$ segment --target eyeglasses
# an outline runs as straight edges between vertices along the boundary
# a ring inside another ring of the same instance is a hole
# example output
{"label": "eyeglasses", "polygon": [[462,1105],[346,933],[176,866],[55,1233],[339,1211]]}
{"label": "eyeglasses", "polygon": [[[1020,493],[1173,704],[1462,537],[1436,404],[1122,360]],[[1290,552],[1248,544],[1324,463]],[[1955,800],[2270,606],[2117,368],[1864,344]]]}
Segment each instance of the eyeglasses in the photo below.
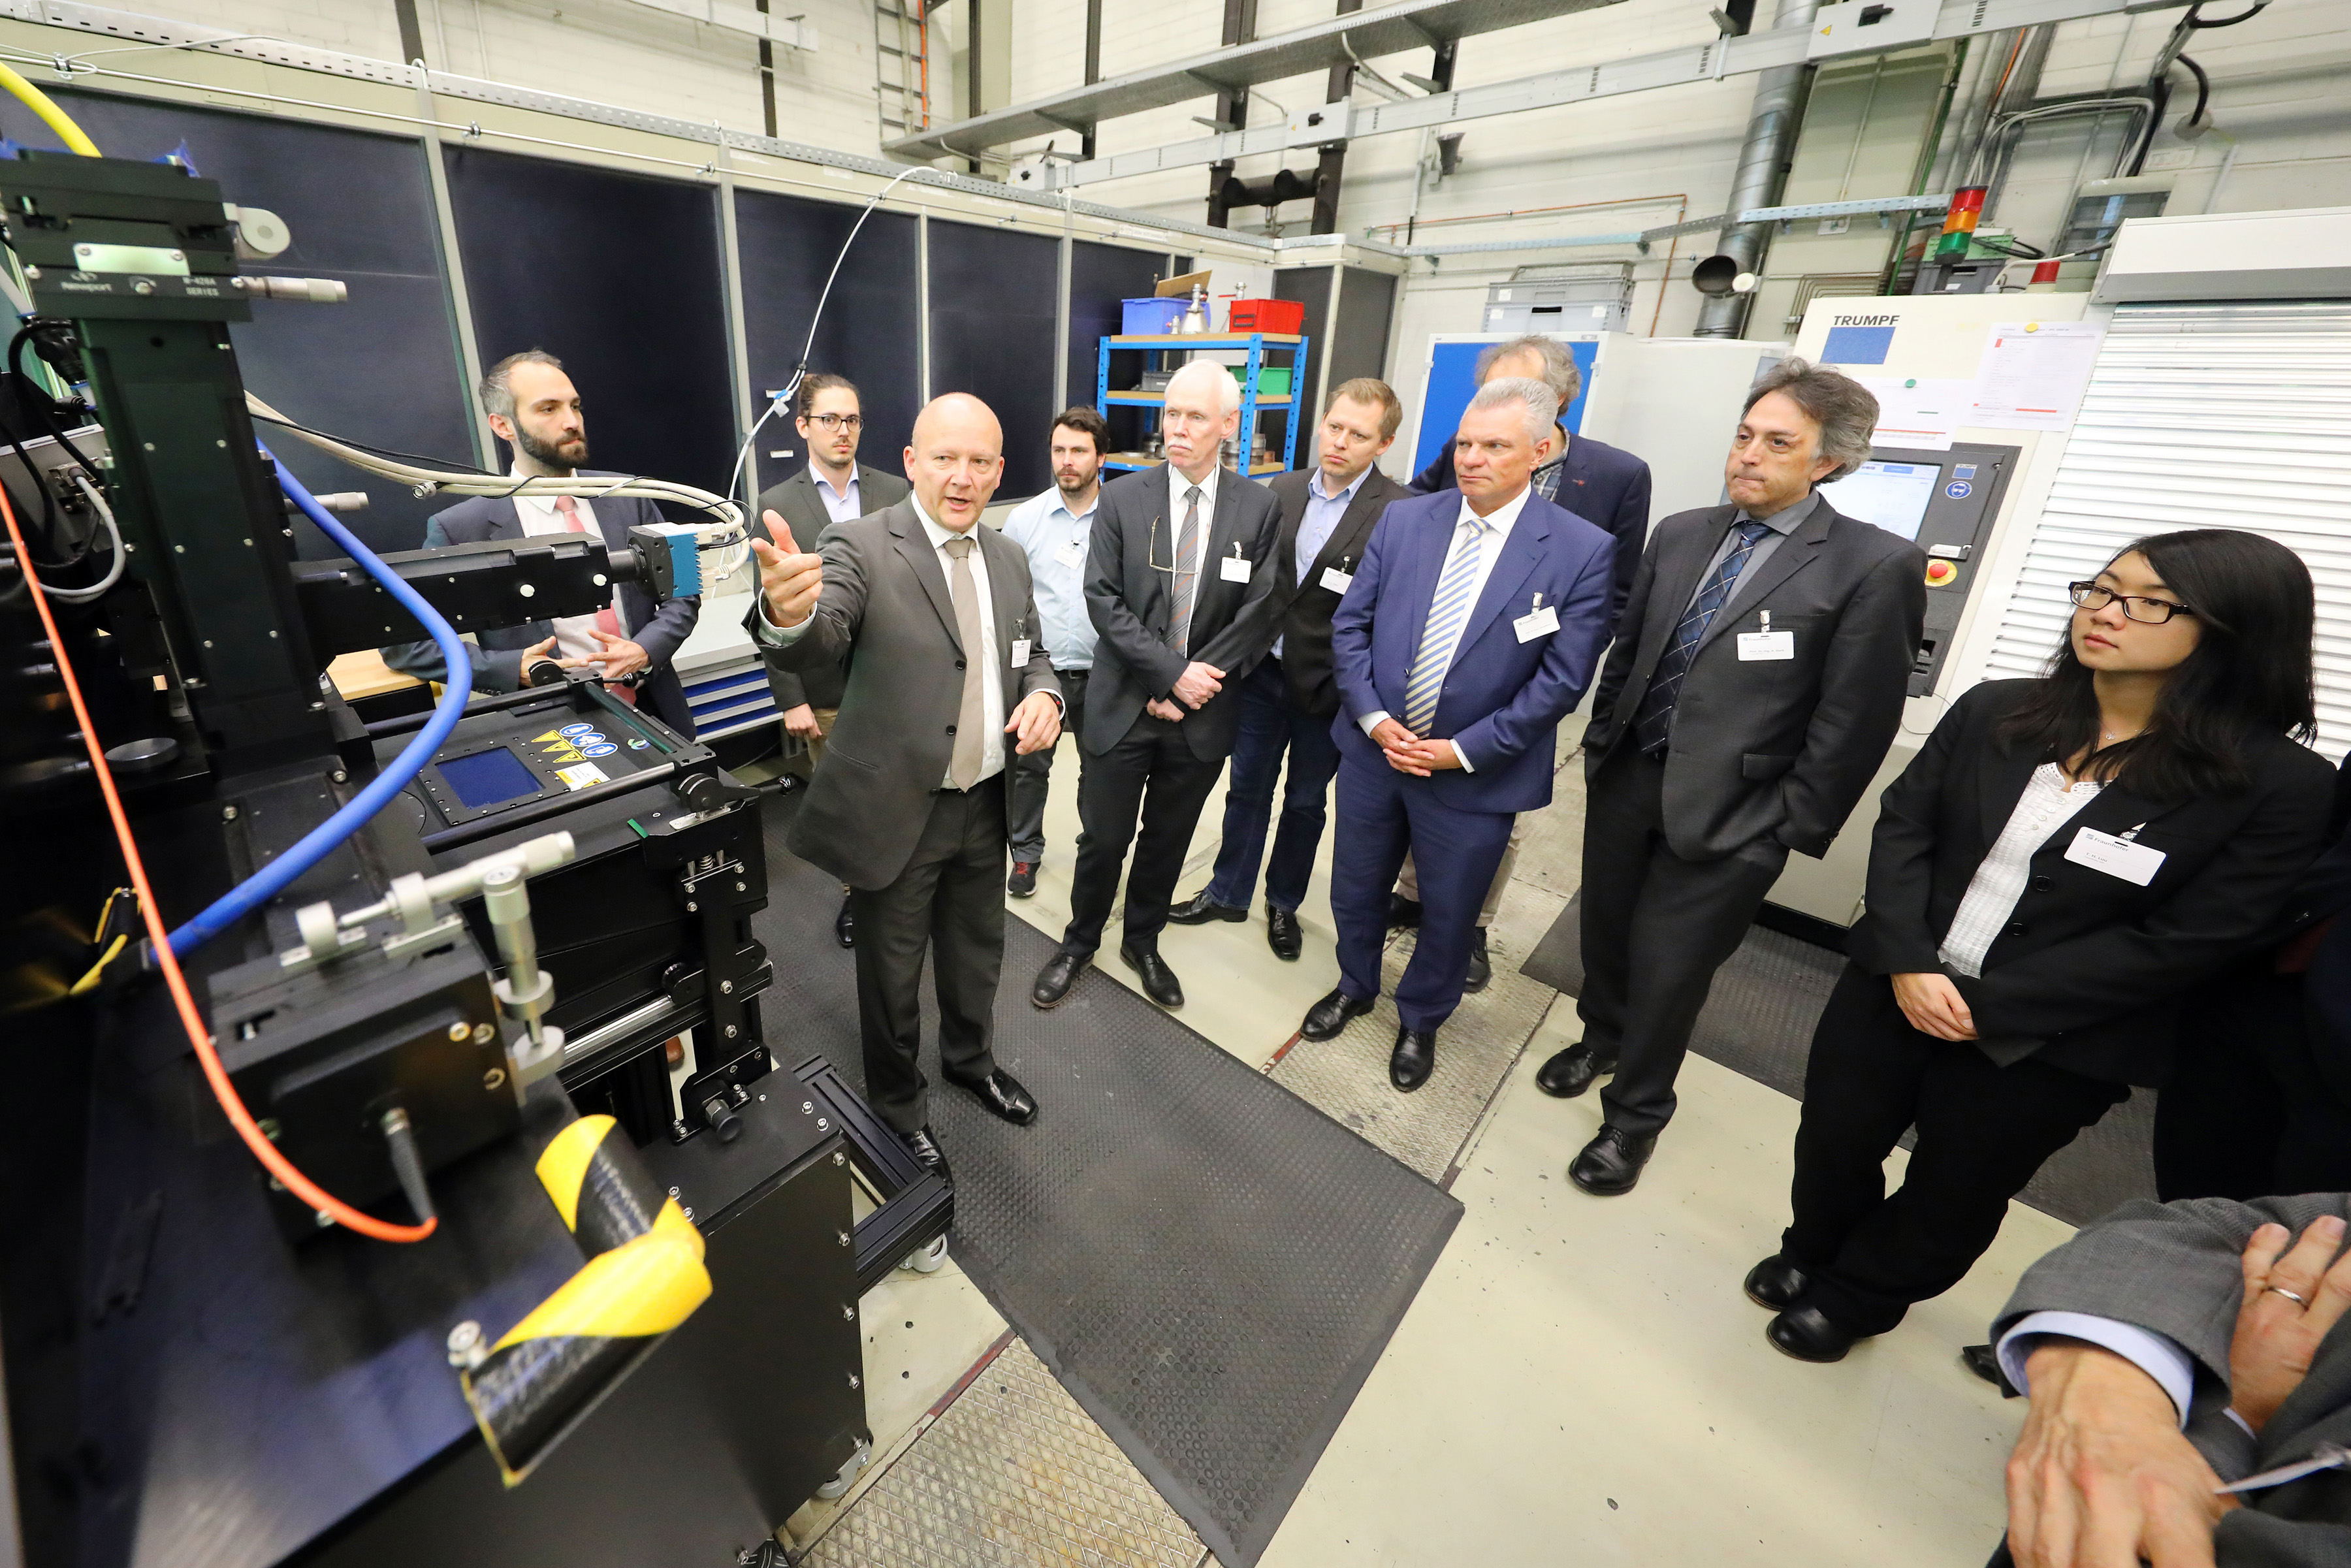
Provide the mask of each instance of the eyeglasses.
{"label": "eyeglasses", "polygon": [[2194,610],[2187,605],[2147,596],[2120,594],[2094,581],[2074,581],[2067,585],[2072,602],[2081,608],[2096,611],[2119,601],[2126,619],[2139,623],[2164,624],[2177,614],[2195,615]]}
{"label": "eyeglasses", "polygon": [[862,416],[857,414],[844,414],[827,413],[808,416],[809,423],[820,427],[829,433],[842,429],[855,431],[862,427]]}

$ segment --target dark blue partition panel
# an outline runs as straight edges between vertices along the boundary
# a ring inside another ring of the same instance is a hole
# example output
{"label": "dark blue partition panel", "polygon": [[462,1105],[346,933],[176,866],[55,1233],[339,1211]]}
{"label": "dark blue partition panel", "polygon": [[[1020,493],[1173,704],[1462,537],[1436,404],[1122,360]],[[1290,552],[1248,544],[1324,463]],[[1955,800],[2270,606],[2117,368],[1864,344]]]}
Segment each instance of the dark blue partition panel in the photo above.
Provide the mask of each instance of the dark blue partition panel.
{"label": "dark blue partition panel", "polygon": [[[273,263],[245,265],[251,272],[334,277],[348,283],[350,299],[340,305],[256,300],[251,321],[232,329],[247,386],[290,418],[360,441],[467,465],[473,461],[464,387],[421,148],[414,141],[264,116],[68,90],[57,95],[68,111],[109,155],[151,159],[180,152],[197,173],[220,183],[228,202],[276,211],[291,230],[292,246]],[[345,519],[362,538],[377,549],[414,549],[435,503],[416,501],[404,486],[364,474],[264,425],[263,437],[314,490],[367,490],[371,509]],[[0,99],[0,131],[34,146],[56,147],[57,138],[13,99]],[[305,556],[338,553],[306,521],[296,526]]]}
{"label": "dark blue partition panel", "polygon": [[477,149],[449,149],[447,169],[479,350],[486,367],[510,353],[537,347],[558,356],[581,393],[592,467],[685,482],[715,491],[726,490],[737,444],[729,369],[716,188]]}
{"label": "dark blue partition panel", "polygon": [[1099,338],[1121,331],[1123,298],[1150,298],[1168,262],[1165,251],[1144,251],[1100,243],[1080,242],[1073,245],[1070,310],[1069,362],[1069,401],[1073,403],[1092,403],[1096,395]]}
{"label": "dark blue partition panel", "polygon": [[1053,238],[996,228],[933,220],[928,227],[931,392],[967,392],[980,398],[996,413],[1005,430],[1006,472],[997,497],[1005,501],[1034,495],[1052,483],[1048,451],[1052,394],[1059,243]]}
{"label": "dark blue partition panel", "polygon": [[[810,370],[847,375],[860,389],[864,422],[859,456],[867,465],[896,475],[920,402],[919,262],[916,219],[876,209],[865,221],[844,256],[842,249],[863,207],[737,189],[737,219],[748,354],[755,399],[787,385],[805,350]],[[807,464],[807,455],[787,412],[770,420],[761,432],[756,456],[762,486],[773,485]],[[810,349],[811,319],[837,256],[841,262]]]}

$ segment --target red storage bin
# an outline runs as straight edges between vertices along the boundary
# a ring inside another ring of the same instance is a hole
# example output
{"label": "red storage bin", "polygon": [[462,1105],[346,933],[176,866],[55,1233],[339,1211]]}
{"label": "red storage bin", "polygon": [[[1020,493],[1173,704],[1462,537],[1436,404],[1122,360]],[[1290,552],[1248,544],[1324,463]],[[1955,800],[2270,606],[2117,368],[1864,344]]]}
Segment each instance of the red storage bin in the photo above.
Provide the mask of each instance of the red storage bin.
{"label": "red storage bin", "polygon": [[1234,333],[1257,332],[1281,334],[1298,334],[1302,332],[1304,311],[1303,302],[1285,300],[1237,298],[1229,306],[1228,330]]}

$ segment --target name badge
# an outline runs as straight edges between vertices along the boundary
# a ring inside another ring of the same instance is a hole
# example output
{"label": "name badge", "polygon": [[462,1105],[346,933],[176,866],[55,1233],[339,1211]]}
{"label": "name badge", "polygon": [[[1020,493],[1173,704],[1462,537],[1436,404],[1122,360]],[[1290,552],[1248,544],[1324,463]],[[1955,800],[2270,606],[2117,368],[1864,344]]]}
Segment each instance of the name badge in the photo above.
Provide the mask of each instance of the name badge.
{"label": "name badge", "polygon": [[1068,542],[1051,557],[1059,564],[1067,568],[1081,568],[1084,565],[1086,554],[1086,541],[1080,539]]}
{"label": "name badge", "polygon": [[2167,857],[2165,853],[2133,841],[2083,827],[2078,830],[2064,858],[2141,886],[2149,884]]}
{"label": "name badge", "polygon": [[1343,595],[1353,587],[1353,574],[1342,571],[1334,568],[1324,569],[1319,580],[1322,587],[1331,591]]}
{"label": "name badge", "polygon": [[1010,665],[1016,667],[1025,666],[1030,661],[1032,654],[1032,639],[1022,638],[1014,640],[1011,644]]}
{"label": "name badge", "polygon": [[1514,619],[1513,625],[1517,640],[1523,643],[1555,634],[1561,628],[1556,608],[1547,606]]}
{"label": "name badge", "polygon": [[1245,583],[1249,580],[1252,564],[1249,559],[1239,556],[1230,556],[1219,559],[1219,570],[1221,580]]}
{"label": "name badge", "polygon": [[1743,662],[1759,661],[1792,660],[1795,656],[1792,631],[1739,633],[1737,640],[1738,657]]}

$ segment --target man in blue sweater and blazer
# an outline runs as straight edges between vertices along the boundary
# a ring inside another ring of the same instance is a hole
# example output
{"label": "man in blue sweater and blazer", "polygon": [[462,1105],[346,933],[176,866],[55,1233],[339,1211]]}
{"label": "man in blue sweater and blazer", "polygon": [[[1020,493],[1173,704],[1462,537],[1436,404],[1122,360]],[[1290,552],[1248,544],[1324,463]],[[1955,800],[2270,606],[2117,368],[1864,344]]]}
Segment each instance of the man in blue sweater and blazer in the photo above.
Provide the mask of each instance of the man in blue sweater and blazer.
{"label": "man in blue sweater and blazer", "polygon": [[1332,733],[1340,747],[1332,901],[1341,968],[1340,984],[1309,1011],[1301,1031],[1310,1041],[1332,1039],[1376,1001],[1389,892],[1407,850],[1418,862],[1423,911],[1416,950],[1395,991],[1400,1024],[1391,1058],[1391,1083],[1402,1092],[1417,1089],[1433,1071],[1437,1033],[1461,997],[1479,904],[1507,845],[1515,815],[1550,803],[1557,725],[1580,701],[1608,636],[1615,544],[1602,529],[1531,492],[1530,475],[1552,454],[1559,402],[1541,381],[1497,376],[1472,398],[1454,443],[1458,489],[1394,504],[1378,526],[1333,620],[1332,650],[1342,705]]}

